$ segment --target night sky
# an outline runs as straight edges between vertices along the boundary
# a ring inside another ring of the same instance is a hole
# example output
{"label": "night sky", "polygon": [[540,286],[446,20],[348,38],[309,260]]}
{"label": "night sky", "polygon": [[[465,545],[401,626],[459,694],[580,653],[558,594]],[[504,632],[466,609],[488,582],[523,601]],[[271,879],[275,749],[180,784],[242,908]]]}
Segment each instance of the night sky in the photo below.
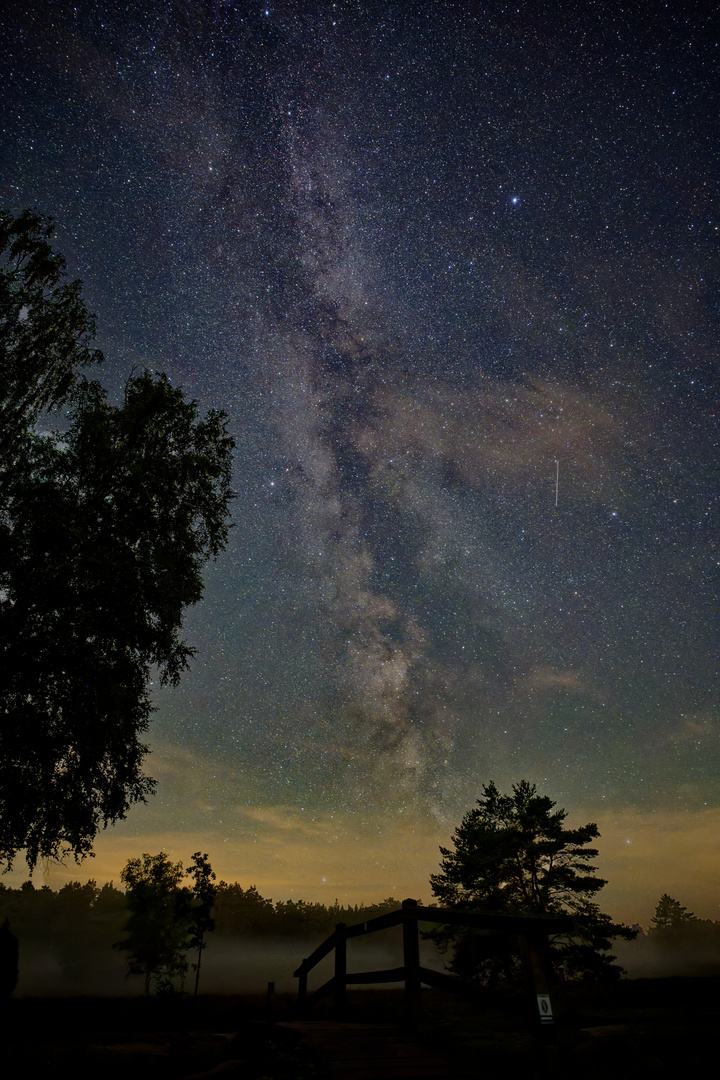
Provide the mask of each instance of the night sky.
{"label": "night sky", "polygon": [[33,206],[56,219],[57,243],[97,320],[105,383],[115,396],[134,366],[166,372],[205,408],[225,408],[236,440],[234,526],[226,553],[207,569],[205,600],[187,615],[187,637],[199,652],[179,689],[158,691],[147,767],[160,793],[99,840],[97,860],[65,876],[117,877],[127,855],[163,848],[184,861],[201,846],[225,878],[256,884],[266,896],[330,900],[429,895],[438,849],[491,778],[503,789],[525,777],[571,811],[571,822],[599,821],[606,900],[613,913],[645,921],[665,890],[704,917],[720,918],[720,728],[717,691],[718,99],[720,25],[707,4],[517,3],[233,3],[217,0],[75,3],[28,0],[0,18],[2,75],[0,201],[10,212]]}

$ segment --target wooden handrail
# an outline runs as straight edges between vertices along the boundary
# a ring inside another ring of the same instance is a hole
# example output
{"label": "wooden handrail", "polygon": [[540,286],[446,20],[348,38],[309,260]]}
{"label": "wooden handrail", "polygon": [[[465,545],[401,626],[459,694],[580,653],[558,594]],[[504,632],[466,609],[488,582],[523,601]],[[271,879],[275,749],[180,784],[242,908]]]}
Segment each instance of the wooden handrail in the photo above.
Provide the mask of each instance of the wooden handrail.
{"label": "wooden handrail", "polygon": [[498,930],[512,934],[540,932],[547,935],[569,930],[573,920],[567,916],[518,916],[492,913],[466,912],[456,909],[444,909],[415,906],[403,910],[405,918],[426,922],[434,922],[449,925],[460,925],[478,929]]}
{"label": "wooden handrail", "polygon": [[[567,932],[573,924],[569,916],[518,916],[493,913],[465,912],[454,909],[419,906],[414,899],[405,899],[400,909],[351,926],[338,924],[335,930],[293,973],[299,980],[297,1005],[299,1012],[334,990],[336,1013],[344,1010],[347,984],[379,983],[404,981],[406,1002],[411,1007],[417,1002],[422,984],[450,989],[461,984],[457,978],[420,966],[418,931],[419,921],[505,932],[519,938],[522,954],[536,994],[542,1023],[552,1023],[552,1015],[548,993],[548,981],[541,947],[550,934]],[[403,966],[383,971],[348,973],[346,959],[347,939],[367,935],[396,925],[403,926]],[[335,972],[333,977],[311,995],[307,994],[307,977],[309,972],[335,948]]]}
{"label": "wooden handrail", "polygon": [[[369,920],[346,927],[345,934],[346,938],[352,938],[369,933],[373,933],[402,923],[407,916],[403,913],[406,909],[402,908],[397,910]],[[308,972],[320,962],[335,946],[335,930],[331,935],[317,947],[309,957],[303,960],[301,965],[294,973],[294,977],[299,977],[302,971]]]}
{"label": "wooden handrail", "polygon": [[[345,938],[350,939],[401,924],[407,920],[466,926],[471,928],[503,931],[510,934],[535,934],[550,935],[569,930],[573,920],[567,916],[544,916],[530,917],[488,913],[468,912],[452,909],[420,906],[406,900],[401,908],[370,920],[345,927]],[[294,974],[298,978],[303,971],[307,973],[335,948],[335,931],[317,947],[309,957],[304,959]]]}

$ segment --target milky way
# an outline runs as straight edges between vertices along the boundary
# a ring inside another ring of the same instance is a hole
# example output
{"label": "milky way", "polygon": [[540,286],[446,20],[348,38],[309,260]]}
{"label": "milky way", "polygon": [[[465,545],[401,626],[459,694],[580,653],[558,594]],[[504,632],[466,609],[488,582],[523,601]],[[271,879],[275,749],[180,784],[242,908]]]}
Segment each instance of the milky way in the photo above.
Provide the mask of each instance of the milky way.
{"label": "milky way", "polygon": [[710,23],[616,19],[565,6],[544,12],[438,4],[384,5],[80,4],[72,13],[38,1],[10,19],[3,200],[12,211],[30,204],[56,216],[62,249],[97,314],[111,392],[135,363],[166,370],[202,403],[227,408],[238,441],[236,523],[228,553],[208,575],[206,599],[188,618],[188,635],[200,652],[180,691],[158,696],[157,735],[240,775],[237,798],[319,808],[412,807],[452,818],[492,776],[502,783],[528,776],[565,801],[702,806],[714,800],[718,745],[714,665],[715,485],[713,262],[718,222],[709,179],[714,152],[707,124],[712,67]]}

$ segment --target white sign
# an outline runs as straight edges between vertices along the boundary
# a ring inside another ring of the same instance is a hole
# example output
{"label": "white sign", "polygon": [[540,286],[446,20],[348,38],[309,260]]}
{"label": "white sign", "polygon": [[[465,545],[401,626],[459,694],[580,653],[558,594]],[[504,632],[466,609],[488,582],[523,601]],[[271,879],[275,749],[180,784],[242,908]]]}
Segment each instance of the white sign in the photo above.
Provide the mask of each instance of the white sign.
{"label": "white sign", "polygon": [[545,994],[537,994],[537,1000],[540,1017],[541,1024],[553,1024],[553,1019],[552,1008],[549,995]]}

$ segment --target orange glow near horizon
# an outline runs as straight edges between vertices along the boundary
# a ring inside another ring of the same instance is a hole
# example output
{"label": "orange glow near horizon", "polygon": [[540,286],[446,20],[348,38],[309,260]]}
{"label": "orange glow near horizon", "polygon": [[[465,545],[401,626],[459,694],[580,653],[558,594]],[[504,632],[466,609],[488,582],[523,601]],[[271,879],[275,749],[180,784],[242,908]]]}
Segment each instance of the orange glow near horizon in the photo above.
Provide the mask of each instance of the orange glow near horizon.
{"label": "orange glow near horizon", "polygon": [[[93,859],[38,867],[32,878],[37,888],[45,884],[56,890],[69,881],[120,882],[120,872],[127,859],[145,852],[165,851],[171,859],[187,863],[196,850],[207,851],[218,879],[257,887],[261,894],[275,901],[291,899],[325,903],[362,904],[392,896],[399,901],[409,896],[432,903],[429,876],[438,868],[440,844],[448,845],[451,831],[441,831],[437,824],[396,822],[393,829],[384,821],[365,820],[360,827],[351,817],[305,815],[291,808],[269,806],[252,808],[247,815],[254,825],[253,835],[224,838],[215,831],[171,831],[152,828],[150,806],[134,810],[129,819],[99,836]],[[717,868],[720,863],[720,810],[712,809],[695,813],[595,812],[590,807],[569,817],[570,823],[596,819],[600,829],[598,872],[609,881],[599,898],[601,907],[617,919],[647,927],[661,893],[668,892],[701,918],[720,920],[720,905],[717,892]],[[1,879],[6,886],[17,887],[28,878],[27,869],[19,864]]]}

